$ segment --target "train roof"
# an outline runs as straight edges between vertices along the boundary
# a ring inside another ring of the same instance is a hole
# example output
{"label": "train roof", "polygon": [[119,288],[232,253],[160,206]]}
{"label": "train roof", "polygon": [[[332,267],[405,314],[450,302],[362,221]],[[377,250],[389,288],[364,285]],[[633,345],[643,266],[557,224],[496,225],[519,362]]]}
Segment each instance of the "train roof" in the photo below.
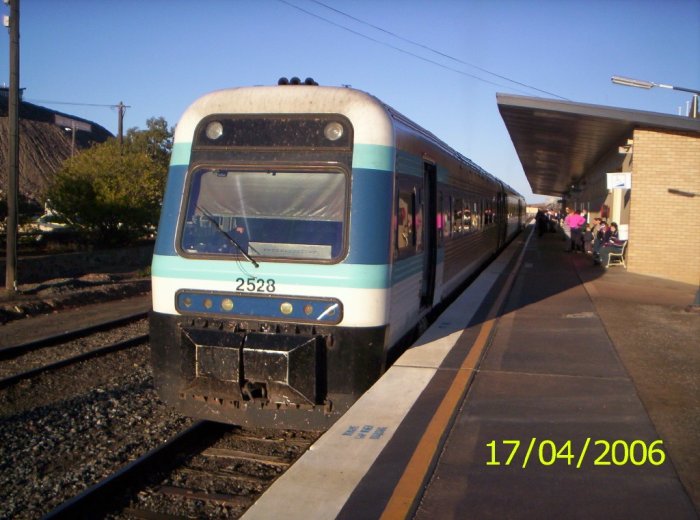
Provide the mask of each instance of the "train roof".
{"label": "train roof", "polygon": [[419,133],[439,147],[446,153],[452,156],[459,161],[468,164],[471,169],[480,176],[493,182],[502,184],[503,188],[515,195],[522,197],[518,192],[506,183],[485,170],[470,159],[451,147],[432,133],[411,120],[389,105],[376,98],[378,102],[382,103],[394,119],[400,121],[407,126]]}
{"label": "train roof", "polygon": [[371,121],[371,124],[355,125],[355,139],[361,143],[384,145],[392,143],[394,139],[393,125],[384,105],[374,97],[362,91],[345,87],[334,87],[299,85],[271,86],[240,87],[215,91],[201,97],[189,106],[178,123],[175,134],[175,142],[191,142],[196,127],[203,117],[213,114],[276,114],[334,113],[344,115],[352,121]]}

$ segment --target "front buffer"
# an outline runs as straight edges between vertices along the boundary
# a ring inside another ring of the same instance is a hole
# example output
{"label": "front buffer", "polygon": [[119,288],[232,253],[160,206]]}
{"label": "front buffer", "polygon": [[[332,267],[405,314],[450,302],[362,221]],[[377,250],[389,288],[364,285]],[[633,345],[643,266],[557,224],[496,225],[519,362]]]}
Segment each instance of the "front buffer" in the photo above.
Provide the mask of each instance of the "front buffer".
{"label": "front buffer", "polygon": [[380,376],[383,362],[386,327],[364,328],[324,327],[305,324],[256,322],[170,315],[153,312],[150,318],[150,335],[152,359],[156,388],[164,401],[186,415],[203,419],[246,426],[322,430],[333,424]]}

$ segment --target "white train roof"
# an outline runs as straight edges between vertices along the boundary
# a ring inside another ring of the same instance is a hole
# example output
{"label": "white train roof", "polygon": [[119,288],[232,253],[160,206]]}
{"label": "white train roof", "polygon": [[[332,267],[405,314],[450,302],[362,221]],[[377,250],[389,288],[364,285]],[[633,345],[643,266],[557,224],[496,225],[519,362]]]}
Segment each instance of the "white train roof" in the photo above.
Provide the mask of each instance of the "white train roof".
{"label": "white train roof", "polygon": [[186,110],[176,128],[175,142],[192,142],[195,128],[201,119],[211,114],[245,114],[332,113],[344,115],[353,123],[355,141],[364,144],[392,145],[393,141],[393,126],[390,115],[383,104],[374,97],[364,92],[350,88],[297,85],[279,86],[244,87],[216,91],[199,98]]}

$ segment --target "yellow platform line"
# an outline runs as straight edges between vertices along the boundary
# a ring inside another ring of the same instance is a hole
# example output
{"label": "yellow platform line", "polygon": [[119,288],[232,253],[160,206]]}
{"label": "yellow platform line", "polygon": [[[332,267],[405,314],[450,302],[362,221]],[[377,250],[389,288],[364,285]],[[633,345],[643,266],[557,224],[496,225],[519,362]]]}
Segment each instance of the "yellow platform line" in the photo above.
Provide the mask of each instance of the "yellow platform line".
{"label": "yellow platform line", "polygon": [[476,367],[487,344],[495,323],[495,317],[482,324],[480,332],[475,342],[463,362],[419,442],[381,517],[384,520],[392,520],[402,518],[406,518],[410,511],[415,498],[423,484],[436,452],[442,438],[474,375]]}
{"label": "yellow platform line", "polygon": [[434,460],[442,439],[473,378],[478,364],[488,344],[500,311],[520,269],[527,246],[532,235],[532,230],[527,238],[517,261],[509,275],[496,301],[489,311],[487,319],[482,323],[480,331],[445,395],[439,405],[392,494],[381,516],[381,520],[395,520],[407,518],[422,487],[425,483],[426,477]]}

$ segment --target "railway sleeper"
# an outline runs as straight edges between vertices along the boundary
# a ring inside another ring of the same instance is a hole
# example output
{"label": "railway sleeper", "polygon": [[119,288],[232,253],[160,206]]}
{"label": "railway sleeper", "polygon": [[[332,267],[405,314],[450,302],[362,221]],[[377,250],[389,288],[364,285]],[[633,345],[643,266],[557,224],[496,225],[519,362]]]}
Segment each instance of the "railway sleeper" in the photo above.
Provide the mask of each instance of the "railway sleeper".
{"label": "railway sleeper", "polygon": [[165,485],[162,485],[155,488],[155,491],[164,495],[179,497],[190,500],[199,500],[227,506],[231,506],[241,508],[247,508],[255,501],[251,498],[238,495],[234,495],[219,493],[212,493],[205,491],[191,489]]}
{"label": "railway sleeper", "polygon": [[243,484],[257,486],[267,486],[274,477],[264,478],[238,472],[224,471],[220,470],[216,471],[189,467],[185,467],[177,470],[186,475],[191,475],[197,477],[213,477],[218,480],[231,481]]}

